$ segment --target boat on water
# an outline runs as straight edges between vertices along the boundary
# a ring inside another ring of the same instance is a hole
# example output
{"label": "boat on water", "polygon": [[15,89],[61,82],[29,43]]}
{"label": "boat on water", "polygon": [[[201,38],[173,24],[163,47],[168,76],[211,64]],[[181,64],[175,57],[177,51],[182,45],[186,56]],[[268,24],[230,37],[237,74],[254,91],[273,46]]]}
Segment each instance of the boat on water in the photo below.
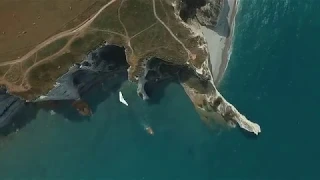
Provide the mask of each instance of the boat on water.
{"label": "boat on water", "polygon": [[126,100],[125,100],[121,91],[119,93],[119,101],[125,105],[128,106],[128,104]]}
{"label": "boat on water", "polygon": [[153,135],[154,135],[154,132],[152,128],[150,127],[146,127],[145,130],[146,130],[148,134]]}
{"label": "boat on water", "polygon": [[152,128],[150,128],[152,127],[147,124],[143,122],[142,125],[144,129],[148,134],[153,135],[154,135],[154,132]]}

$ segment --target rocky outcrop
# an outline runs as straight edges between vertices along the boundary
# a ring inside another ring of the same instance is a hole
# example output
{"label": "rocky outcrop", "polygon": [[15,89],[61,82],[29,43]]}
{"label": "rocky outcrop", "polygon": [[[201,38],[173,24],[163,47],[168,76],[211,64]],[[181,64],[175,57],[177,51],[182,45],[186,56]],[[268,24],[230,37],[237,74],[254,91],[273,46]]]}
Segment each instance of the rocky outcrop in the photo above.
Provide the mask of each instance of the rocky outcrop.
{"label": "rocky outcrop", "polygon": [[221,0],[207,0],[207,4],[201,7],[196,10],[196,17],[200,24],[204,26],[216,26],[217,22],[218,22],[218,18],[222,8],[223,1]]}
{"label": "rocky outcrop", "polygon": [[151,61],[147,59],[142,63],[142,67],[144,72],[142,74],[139,78],[138,83],[137,94],[144,100],[148,100],[149,98],[149,97],[145,91],[145,87],[146,81],[147,83],[146,77],[149,71],[149,61]]}
{"label": "rocky outcrop", "polygon": [[198,1],[192,0],[182,0],[180,4],[180,17],[185,21],[187,21],[191,19],[197,19],[200,24],[204,26],[206,26],[215,27],[218,21],[219,15],[221,11],[223,4],[223,0],[196,0]]}
{"label": "rocky outcrop", "polygon": [[25,105],[25,102],[17,97],[13,96],[14,95],[7,94],[6,90],[4,88],[0,88],[0,128],[4,127],[5,126],[11,122],[11,120],[15,114],[21,110]]}

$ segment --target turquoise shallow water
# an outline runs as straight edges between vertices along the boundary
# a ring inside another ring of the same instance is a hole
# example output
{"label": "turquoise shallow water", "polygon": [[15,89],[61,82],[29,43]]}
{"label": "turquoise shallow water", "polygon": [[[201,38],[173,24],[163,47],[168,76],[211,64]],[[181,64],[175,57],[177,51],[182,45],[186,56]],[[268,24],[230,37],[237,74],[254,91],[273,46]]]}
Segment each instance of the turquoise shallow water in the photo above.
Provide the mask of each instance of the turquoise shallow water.
{"label": "turquoise shallow water", "polygon": [[[152,104],[145,103],[136,95],[135,86],[127,82],[122,85],[122,90],[131,108],[119,104],[117,92],[101,98],[106,92],[97,87],[87,94],[85,98],[94,109],[94,114],[90,119],[79,118],[73,110],[59,108],[69,113],[67,118],[41,110],[26,127],[1,142],[0,155],[0,179],[11,177],[18,179],[99,179],[127,180],[132,179],[241,179],[320,179],[317,173],[320,148],[318,137],[320,88],[318,82],[320,64],[317,44],[320,39],[320,22],[317,18],[320,12],[320,1],[314,0],[301,1],[295,0],[242,0],[237,20],[235,39],[230,64],[220,88],[223,95],[250,119],[260,124],[263,132],[257,139],[238,130],[210,130],[201,121],[188,98],[181,87],[172,83],[163,90],[156,91],[156,97],[161,97],[159,102]],[[143,124],[149,124],[154,128],[155,136],[148,135],[143,129]]]}

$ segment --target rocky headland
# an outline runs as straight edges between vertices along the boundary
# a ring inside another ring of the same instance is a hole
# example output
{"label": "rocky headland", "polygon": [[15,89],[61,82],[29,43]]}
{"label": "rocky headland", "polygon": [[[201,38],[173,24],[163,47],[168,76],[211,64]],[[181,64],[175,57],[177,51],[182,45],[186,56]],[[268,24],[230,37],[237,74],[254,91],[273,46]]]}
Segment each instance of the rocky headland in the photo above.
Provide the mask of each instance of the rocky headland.
{"label": "rocky headland", "polygon": [[[234,127],[238,124],[242,128],[257,135],[261,131],[259,125],[250,121],[243,115],[219,93],[215,85],[221,80],[228,62],[232,41],[233,28],[237,9],[237,0],[202,0],[198,1],[186,0],[154,0],[143,3],[139,7],[145,7],[146,12],[136,11],[137,18],[145,16],[148,9],[153,17],[145,20],[137,19],[136,23],[146,28],[138,30],[129,27],[133,17],[127,16],[119,11],[128,11],[132,8],[137,8],[135,3],[141,3],[135,0],[121,1],[111,0],[105,7],[106,14],[101,8],[101,13],[104,17],[100,17],[98,12],[89,22],[96,25],[89,30],[74,34],[61,50],[57,52],[54,58],[65,57],[73,60],[63,66],[71,65],[61,75],[52,82],[32,79],[33,86],[23,93],[4,89],[0,90],[0,129],[12,123],[12,118],[26,103],[38,103],[50,101],[60,101],[71,100],[80,113],[88,116],[91,112],[90,108],[85,102],[81,101],[81,95],[102,79],[120,76],[127,76],[130,81],[137,83],[137,92],[144,100],[148,100],[154,84],[164,80],[173,80],[181,84],[194,104],[196,109],[207,122],[219,119],[229,126]],[[28,71],[39,72],[41,64]],[[35,86],[42,82],[47,85],[43,88]],[[73,35],[75,31],[69,31],[69,36]],[[62,72],[60,63],[57,71]],[[109,10],[107,5],[111,5],[113,9]],[[105,22],[105,17],[109,17],[108,22]],[[46,70],[51,70],[49,65]],[[114,15],[115,21],[111,19]],[[84,24],[89,26],[88,22]],[[97,29],[102,27],[106,29]]]}

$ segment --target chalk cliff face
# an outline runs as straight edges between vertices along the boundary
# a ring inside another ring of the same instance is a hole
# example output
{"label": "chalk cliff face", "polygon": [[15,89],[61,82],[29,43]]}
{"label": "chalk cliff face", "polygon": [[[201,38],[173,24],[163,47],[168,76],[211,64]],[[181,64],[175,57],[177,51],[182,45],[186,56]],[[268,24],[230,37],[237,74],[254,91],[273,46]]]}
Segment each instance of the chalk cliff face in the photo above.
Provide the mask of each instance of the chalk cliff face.
{"label": "chalk cliff face", "polygon": [[75,64],[70,68],[68,72],[58,79],[53,89],[49,91],[46,95],[41,96],[33,102],[49,101],[56,100],[75,100],[80,99],[82,94],[99,80],[105,76],[113,76],[118,74],[116,73],[122,73],[127,70],[128,66],[125,58],[124,49],[120,47],[112,45],[106,45],[99,48],[88,54],[88,56],[80,63]]}

